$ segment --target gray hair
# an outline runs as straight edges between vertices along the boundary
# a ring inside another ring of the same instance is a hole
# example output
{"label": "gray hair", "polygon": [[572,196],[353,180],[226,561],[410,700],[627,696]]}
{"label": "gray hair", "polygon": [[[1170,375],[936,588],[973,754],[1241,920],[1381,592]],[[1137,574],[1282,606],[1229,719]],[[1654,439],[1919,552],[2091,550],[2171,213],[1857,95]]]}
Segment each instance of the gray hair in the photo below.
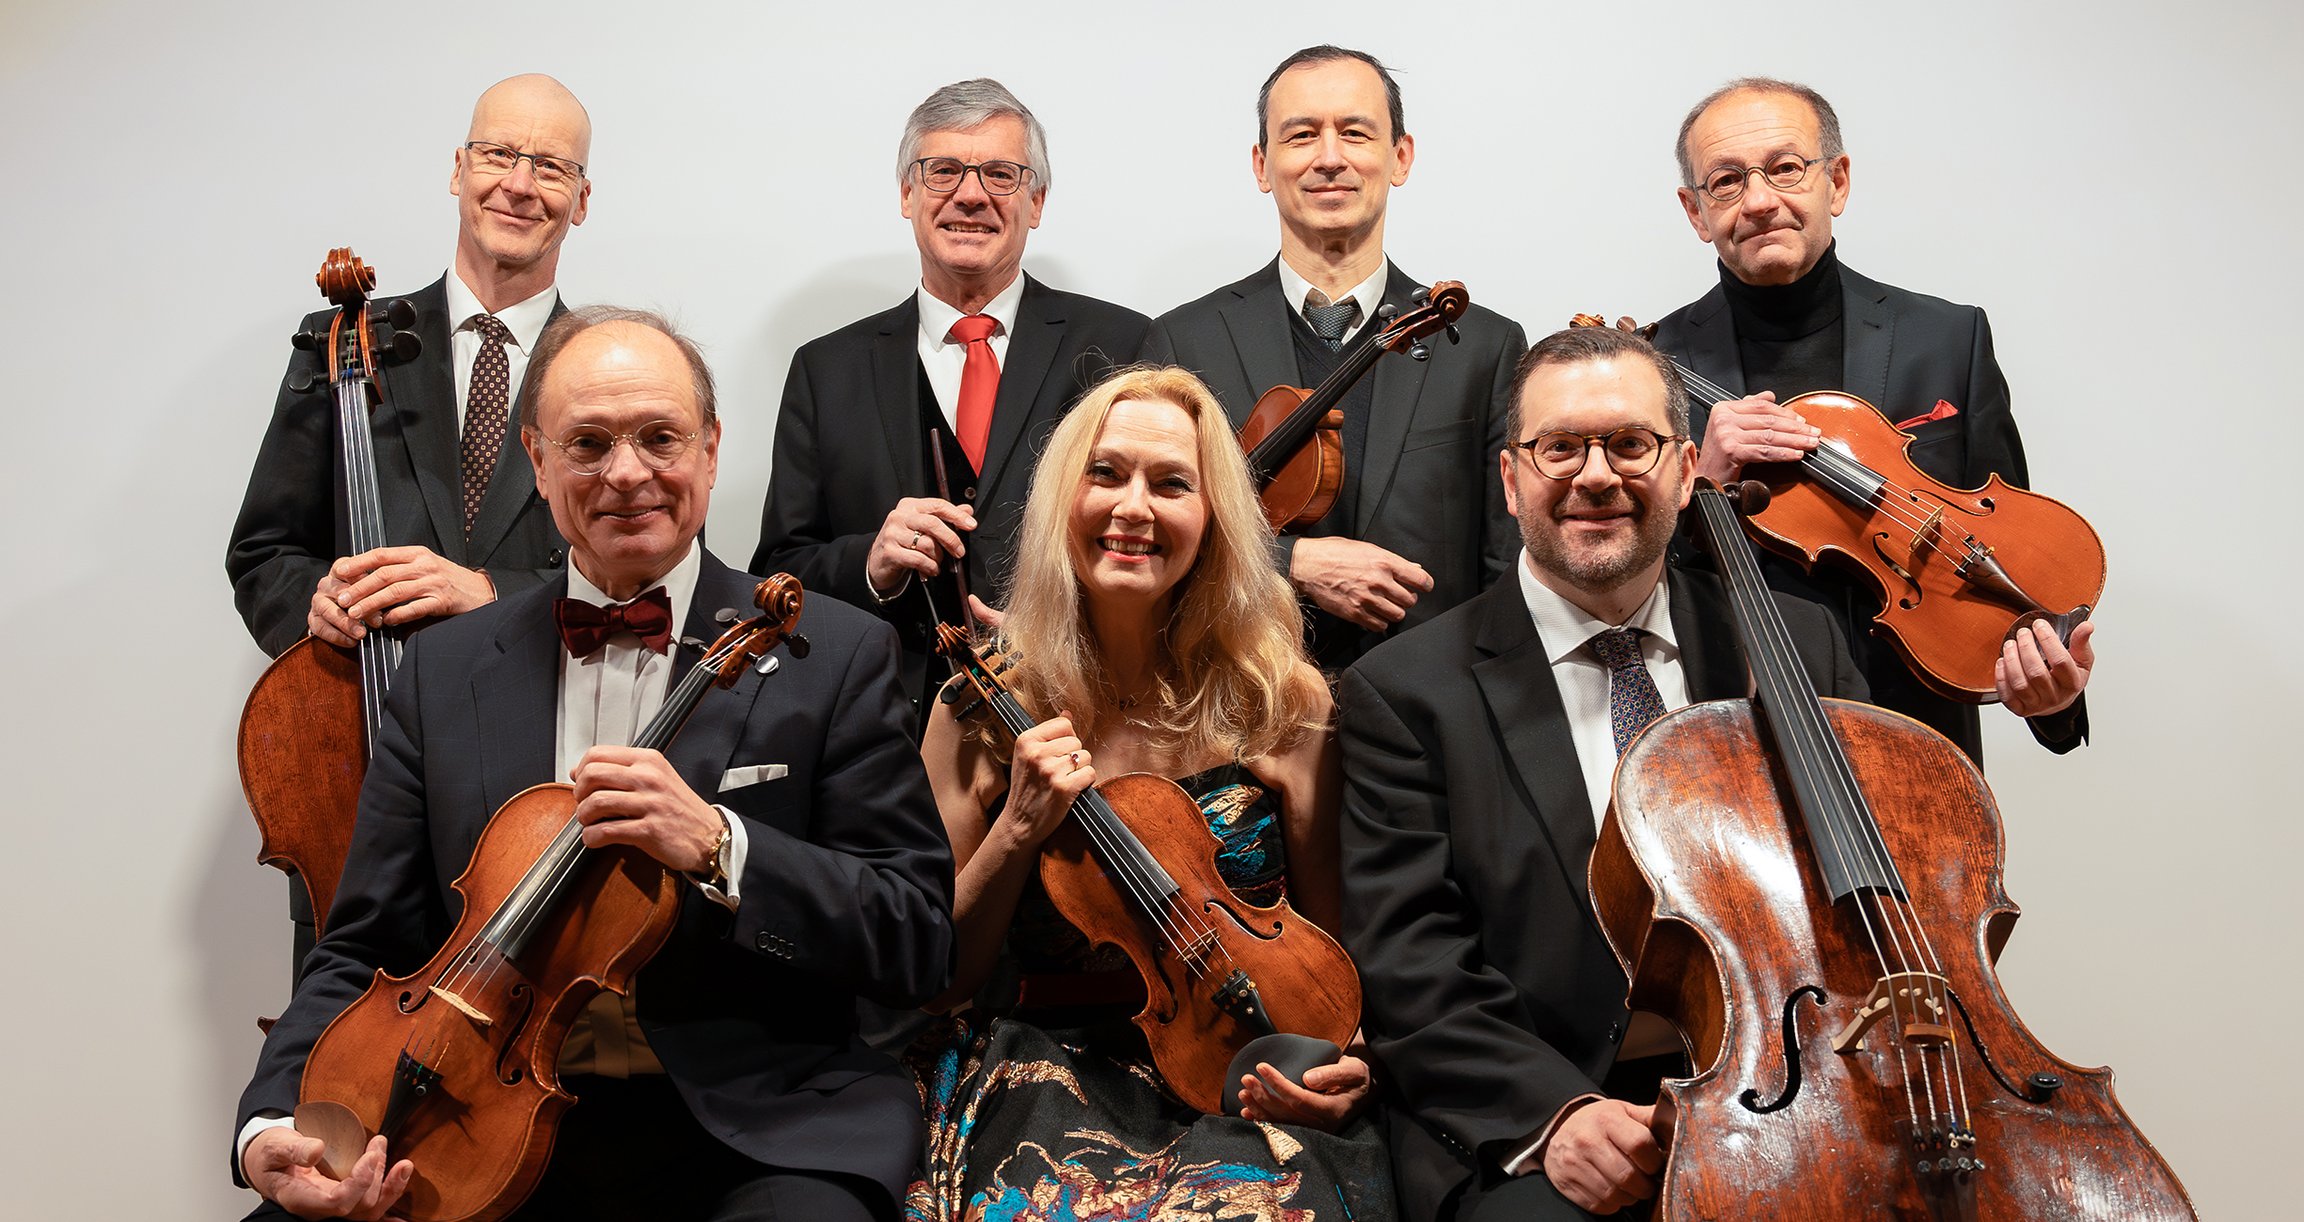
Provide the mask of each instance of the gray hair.
{"label": "gray hair", "polygon": [[602,324],[628,322],[658,332],[673,342],[688,364],[701,422],[709,426],[716,417],[716,395],[714,379],[697,344],[682,333],[663,315],[654,311],[601,304],[573,308],[552,319],[542,331],[528,363],[519,392],[520,425],[524,430],[538,427],[539,392],[549,371],[567,347],[580,334]]}
{"label": "gray hair", "polygon": [[991,78],[977,78],[942,86],[916,107],[908,118],[900,145],[898,168],[900,182],[906,180],[923,139],[932,132],[972,130],[1005,115],[1022,121],[1027,133],[1027,155],[1033,179],[1030,189],[1035,194],[1046,190],[1052,179],[1046,147],[1046,134],[1039,120],[1005,87]]}
{"label": "gray hair", "polygon": [[1806,85],[1775,78],[1754,76],[1732,80],[1706,96],[1687,112],[1679,128],[1675,154],[1682,184],[1691,189],[1697,188],[1695,169],[1686,144],[1693,127],[1706,110],[1730,95],[1741,92],[1786,95],[1798,98],[1809,106],[1818,123],[1822,156],[1829,161],[1845,154],[1840,123],[1832,106],[1820,93]]}
{"label": "gray hair", "polygon": [[1520,360],[1515,370],[1508,410],[1508,443],[1518,443],[1523,425],[1523,399],[1527,385],[1537,369],[1547,366],[1570,365],[1619,357],[1642,360],[1654,368],[1664,387],[1668,420],[1675,434],[1686,435],[1689,431],[1689,396],[1684,380],[1673,361],[1638,334],[1604,326],[1574,326],[1541,338]]}

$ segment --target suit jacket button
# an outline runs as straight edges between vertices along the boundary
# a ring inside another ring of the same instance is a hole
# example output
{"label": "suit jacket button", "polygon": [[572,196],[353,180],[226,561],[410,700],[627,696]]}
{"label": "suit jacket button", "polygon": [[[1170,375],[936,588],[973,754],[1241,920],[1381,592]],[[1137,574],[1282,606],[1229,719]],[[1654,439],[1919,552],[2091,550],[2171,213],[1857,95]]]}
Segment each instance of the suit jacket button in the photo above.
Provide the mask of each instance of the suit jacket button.
{"label": "suit jacket button", "polygon": [[1611,1042],[1618,1040],[1623,1030],[1623,1026],[1621,1022],[1616,1023],[1612,1023],[1607,1032],[1606,1038]]}
{"label": "suit jacket button", "polygon": [[762,932],[755,935],[755,948],[762,951],[770,950],[773,940],[769,934]]}

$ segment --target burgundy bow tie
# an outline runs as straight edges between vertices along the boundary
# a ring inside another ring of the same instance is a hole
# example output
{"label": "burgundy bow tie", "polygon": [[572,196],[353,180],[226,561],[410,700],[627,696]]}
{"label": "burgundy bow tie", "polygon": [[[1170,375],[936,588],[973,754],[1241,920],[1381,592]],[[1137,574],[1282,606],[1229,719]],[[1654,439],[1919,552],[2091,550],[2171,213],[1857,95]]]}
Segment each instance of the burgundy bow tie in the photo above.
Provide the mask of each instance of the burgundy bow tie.
{"label": "burgundy bow tie", "polygon": [[597,653],[617,632],[629,632],[638,637],[645,647],[660,654],[665,652],[671,639],[670,598],[664,589],[657,586],[628,603],[601,607],[579,599],[561,598],[554,603],[554,619],[567,651],[578,659]]}

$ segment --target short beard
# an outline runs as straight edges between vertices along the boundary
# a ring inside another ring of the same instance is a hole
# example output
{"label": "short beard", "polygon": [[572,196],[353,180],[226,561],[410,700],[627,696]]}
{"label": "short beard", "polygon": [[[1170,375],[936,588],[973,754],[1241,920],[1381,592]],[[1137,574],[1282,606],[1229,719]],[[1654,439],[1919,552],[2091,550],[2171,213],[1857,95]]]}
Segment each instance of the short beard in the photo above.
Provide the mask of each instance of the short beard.
{"label": "short beard", "polygon": [[[1656,563],[1667,551],[1678,515],[1659,511],[1655,505],[1620,489],[1617,496],[1632,506],[1633,535],[1624,545],[1599,555],[1589,550],[1572,553],[1565,543],[1557,519],[1535,520],[1524,513],[1520,525],[1525,548],[1539,570],[1557,574],[1577,589],[1597,596],[1615,591]],[[1612,508],[1616,501],[1600,503],[1579,502],[1573,494],[1557,508]]]}

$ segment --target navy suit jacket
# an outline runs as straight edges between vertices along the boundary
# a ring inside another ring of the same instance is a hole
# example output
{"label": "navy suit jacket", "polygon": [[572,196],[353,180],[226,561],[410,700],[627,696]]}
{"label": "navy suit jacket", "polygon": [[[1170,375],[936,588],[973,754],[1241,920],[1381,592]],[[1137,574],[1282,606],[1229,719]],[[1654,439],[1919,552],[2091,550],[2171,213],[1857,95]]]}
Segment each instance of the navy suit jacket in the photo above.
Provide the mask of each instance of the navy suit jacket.
{"label": "navy suit jacket", "polygon": [[[1980,488],[1992,473],[2018,487],[2030,486],[2022,444],[2012,415],[2008,386],[1994,356],[1990,327],[1983,310],[1881,284],[1842,265],[1845,340],[1842,386],[1792,390],[1840,389],[1878,407],[1893,420],[1926,414],[1940,399],[1954,404],[1959,414],[1917,425],[1908,452],[1914,464],[1938,480],[1959,488]],[[1981,731],[1977,706],[1948,700],[1919,683],[1889,644],[1874,637],[1870,622],[1879,609],[1876,597],[1832,565],[1810,574],[1784,558],[1764,553],[1763,570],[1773,587],[1822,603],[1835,612],[1879,704],[1913,716],[1955,741],[1971,758],[1981,761]],[[1705,296],[1659,320],[1654,343],[1681,363],[1739,397],[1749,392],[1725,291],[1716,284]],[[2035,738],[2059,754],[2080,745],[2088,732],[2084,699],[2060,714],[2030,720]],[[1697,396],[1691,404],[1691,432],[1702,438],[1712,405]]]}
{"label": "navy suit jacket", "polygon": [[[1425,627],[1377,648],[1342,676],[1338,697],[1345,786],[1342,833],[1345,940],[1362,974],[1365,1030],[1390,1109],[1390,1137],[1403,1218],[1451,1219],[1513,1150],[1579,1094],[1597,1093],[1625,1033],[1627,983],[1594,918],[1586,875],[1598,828],[1549,659],[1516,580],[1508,579]],[[1672,570],[1669,608],[1691,697],[1698,701],[1744,697],[1750,682],[1721,582],[1708,571]],[[1778,596],[1795,644],[1820,694],[1864,699],[1866,687],[1822,607]]]}
{"label": "navy suit jacket", "polygon": [[[809,595],[798,627],[814,647],[803,660],[778,647],[774,673],[747,670],[732,690],[710,692],[666,754],[695,792],[736,812],[749,843],[733,914],[684,883],[679,921],[667,944],[636,978],[637,1017],[671,1082],[706,1131],[768,1166],[844,1173],[878,1181],[897,1200],[914,1170],[923,1127],[914,1084],[893,1060],[865,1049],[855,1036],[856,998],[916,1006],[942,988],[948,976],[953,866],[895,682],[897,647],[887,627],[830,598]],[[259,1112],[292,1113],[306,1055],[328,1022],[366,988],[376,968],[402,975],[422,966],[444,943],[461,906],[453,887],[491,814],[521,790],[553,779],[560,650],[550,604],[565,591],[565,573],[548,584],[447,621],[410,639],[364,790],[344,883],[293,1000],[267,1039],[235,1128]],[[754,581],[707,555],[683,635],[709,643],[721,629],[713,614],[726,606],[750,610]],[[787,776],[725,791],[718,787],[730,768],[783,763]],[[677,650],[680,674],[701,655],[685,644]]]}
{"label": "navy suit jacket", "polygon": [[[444,278],[406,298],[416,309],[420,354],[406,365],[386,365],[377,375],[382,401],[370,414],[379,497],[388,545],[422,545],[454,563],[487,571],[501,596],[539,585],[564,560],[564,542],[539,496],[516,427],[509,427],[469,540],[463,530],[460,439],[450,335]],[[326,381],[326,353],[297,351],[290,360],[232,533],[226,561],[239,611],[258,645],[275,657],[306,635],[310,601],[321,577],[336,559],[351,553],[334,397]],[[333,310],[308,315],[300,329],[326,331]],[[317,388],[298,394],[291,384],[317,377]],[[565,310],[555,299],[553,317]]]}
{"label": "navy suit jacket", "polygon": [[[1418,625],[1463,602],[1507,572],[1521,545],[1518,529],[1505,506],[1495,457],[1503,449],[1512,375],[1528,346],[1520,326],[1475,303],[1458,324],[1461,344],[1434,337],[1428,362],[1387,355],[1371,372],[1373,398],[1363,459],[1345,470],[1356,514],[1342,534],[1380,546],[1423,566],[1435,582],[1390,634]],[[1246,421],[1264,390],[1301,384],[1289,319],[1298,304],[1284,300],[1277,260],[1255,273],[1155,319],[1143,354],[1145,361],[1180,364],[1201,376],[1222,402],[1236,427]],[[1405,308],[1421,285],[1391,266],[1383,302]],[[1346,664],[1387,634],[1360,633],[1322,665]],[[1286,572],[1296,536],[1281,536],[1281,571]],[[1321,637],[1331,641],[1345,638],[1338,625],[1324,625]]]}

